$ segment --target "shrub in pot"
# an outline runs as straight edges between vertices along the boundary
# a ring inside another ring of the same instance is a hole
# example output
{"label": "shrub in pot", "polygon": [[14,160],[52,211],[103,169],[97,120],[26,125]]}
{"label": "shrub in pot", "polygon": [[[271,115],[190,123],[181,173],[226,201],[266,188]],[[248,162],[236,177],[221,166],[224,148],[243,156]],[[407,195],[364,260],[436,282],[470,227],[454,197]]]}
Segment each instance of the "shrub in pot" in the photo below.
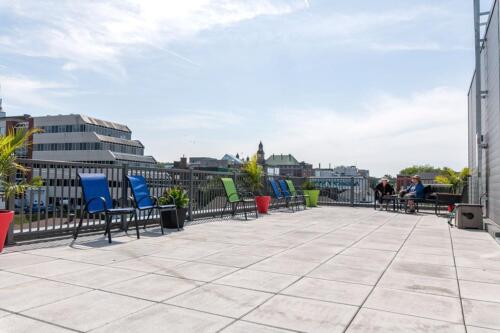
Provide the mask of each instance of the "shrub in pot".
{"label": "shrub in pot", "polygon": [[262,167],[257,162],[257,155],[253,155],[251,159],[244,164],[242,170],[245,176],[244,180],[245,184],[255,197],[255,200],[258,211],[263,214],[268,212],[269,207],[271,199],[270,195],[266,195],[262,192],[263,186],[263,172]]}
{"label": "shrub in pot", "polygon": [[[41,177],[34,177],[29,181],[15,182],[16,173],[21,173],[25,174],[30,170],[18,163],[15,153],[17,150],[26,146],[31,135],[38,132],[38,129],[24,130],[26,129],[17,129],[19,130],[9,132],[8,134],[0,136],[0,187],[3,191],[5,203],[13,196],[23,194],[29,188],[38,187],[42,185]],[[7,234],[14,218],[14,211],[4,209],[0,211],[0,252],[2,252]]]}
{"label": "shrub in pot", "polygon": [[[168,189],[164,193],[158,200],[160,205],[175,205],[178,218],[179,222],[179,227],[183,228],[186,217],[188,210],[189,201],[189,197],[186,191],[180,187],[176,186]],[[161,223],[164,228],[177,228],[177,223],[175,213],[172,211],[162,211],[161,214]]]}
{"label": "shrub in pot", "polygon": [[302,190],[304,194],[305,196],[306,194],[306,203],[307,207],[316,207],[318,203],[319,193],[320,195],[320,190],[316,188],[316,184],[310,180],[306,180],[302,185]]}

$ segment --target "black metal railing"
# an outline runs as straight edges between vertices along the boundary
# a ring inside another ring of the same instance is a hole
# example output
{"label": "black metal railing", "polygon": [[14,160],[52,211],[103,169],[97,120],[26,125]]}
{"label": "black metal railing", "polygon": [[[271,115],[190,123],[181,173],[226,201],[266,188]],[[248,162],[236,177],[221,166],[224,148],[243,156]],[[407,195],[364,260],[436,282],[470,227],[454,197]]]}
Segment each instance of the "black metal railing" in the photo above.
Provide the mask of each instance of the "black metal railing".
{"label": "black metal railing", "polygon": [[324,205],[360,205],[364,206],[373,204],[374,196],[374,192],[370,185],[370,181],[367,177],[311,177],[310,179],[320,191],[319,204]]}
{"label": "black metal railing", "polygon": [[[188,219],[192,221],[199,218],[217,216],[221,214],[226,201],[220,177],[231,177],[235,180],[239,189],[246,190],[243,174],[236,172],[214,172],[189,169],[178,169],[131,167],[127,165],[93,164],[22,159],[19,162],[31,170],[27,175],[17,174],[17,182],[37,176],[43,179],[43,186],[37,189],[30,189],[23,195],[9,200],[6,206],[16,212],[9,239],[16,240],[29,239],[64,235],[72,232],[76,223],[84,213],[81,189],[78,182],[78,173],[103,173],[107,177],[112,198],[122,205],[130,205],[129,197],[131,193],[126,180],[127,175],[141,175],[145,177],[152,195],[158,197],[162,195],[164,191],[173,186],[179,186],[188,192],[190,199],[188,210]],[[319,205],[358,205],[369,204],[373,199],[373,192],[369,187],[368,179],[362,177],[312,178],[309,179],[314,182],[320,191]],[[90,216],[84,214],[83,230],[94,230],[101,229],[104,221],[100,215]],[[300,177],[286,177],[293,181],[296,188],[300,189],[306,178]],[[264,193],[270,193],[268,177],[264,177],[265,181],[263,188]],[[145,212],[137,217],[143,221],[146,217]]]}

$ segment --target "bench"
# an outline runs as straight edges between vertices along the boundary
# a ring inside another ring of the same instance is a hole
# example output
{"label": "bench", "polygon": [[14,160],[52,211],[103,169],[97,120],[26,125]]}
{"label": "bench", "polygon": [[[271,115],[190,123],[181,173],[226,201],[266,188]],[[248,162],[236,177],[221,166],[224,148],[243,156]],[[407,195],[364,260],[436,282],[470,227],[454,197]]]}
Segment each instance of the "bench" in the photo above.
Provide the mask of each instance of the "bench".
{"label": "bench", "polygon": [[[461,194],[452,193],[452,185],[446,184],[429,184],[424,186],[424,198],[419,199],[415,198],[409,199],[415,202],[417,211],[419,207],[419,204],[429,204],[434,206],[434,210],[436,215],[440,215],[440,208],[444,206],[454,205],[462,202],[465,188],[463,189]],[[405,198],[400,198],[400,202],[404,202],[409,200]]]}

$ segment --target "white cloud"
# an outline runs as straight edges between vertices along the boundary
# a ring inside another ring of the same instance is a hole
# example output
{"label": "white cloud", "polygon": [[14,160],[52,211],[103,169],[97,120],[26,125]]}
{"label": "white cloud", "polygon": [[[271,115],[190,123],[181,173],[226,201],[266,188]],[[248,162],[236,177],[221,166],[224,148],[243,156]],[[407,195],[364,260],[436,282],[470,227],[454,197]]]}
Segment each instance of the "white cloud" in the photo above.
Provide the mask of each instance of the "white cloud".
{"label": "white cloud", "polygon": [[107,73],[111,70],[113,74],[125,75],[125,70],[122,66],[121,61],[124,54],[148,47],[155,48],[162,48],[171,41],[196,35],[200,32],[218,26],[225,26],[264,15],[282,15],[308,6],[303,1],[265,0],[240,1],[219,0],[164,1],[146,0],[74,1],[49,0],[45,1],[31,0],[0,3],[0,8],[9,9],[20,21],[28,24],[19,25],[7,36],[0,36],[0,45],[7,46],[9,51],[31,56],[41,56],[64,60],[63,70],[87,69]]}
{"label": "white cloud", "polygon": [[[439,166],[448,166],[459,169],[467,164],[467,101],[463,91],[455,88],[438,87],[406,96],[397,96],[382,93],[359,106],[358,102],[353,101],[352,113],[334,109],[290,109],[269,111],[263,116],[254,117],[251,113],[190,112],[171,117],[156,118],[148,121],[134,122],[136,135],[142,138],[149,152],[161,160],[171,160],[183,154],[190,156],[209,156],[220,157],[225,153],[241,152],[243,156],[250,155],[256,151],[258,141],[262,139],[267,154],[291,153],[300,160],[323,165],[355,164],[371,170],[372,175],[395,174],[406,166],[428,163]],[[157,140],[161,135],[166,141]]]}
{"label": "white cloud", "polygon": [[70,94],[68,89],[72,86],[63,83],[48,81],[44,81],[24,76],[18,76],[0,75],[0,79],[1,89],[0,96],[5,97],[4,102],[4,107],[6,111],[20,107],[31,107],[57,110],[59,107],[51,101],[51,97],[61,94]]}
{"label": "white cloud", "polygon": [[277,137],[268,139],[267,150],[277,147],[281,150],[276,152],[293,152],[299,159],[326,165],[330,162],[334,164],[355,164],[363,168],[370,168],[375,175],[382,175],[386,173],[395,173],[406,166],[427,163],[441,166],[445,165],[458,168],[465,166],[466,162],[467,104],[465,94],[461,90],[444,87],[440,87],[403,98],[390,95],[381,95],[365,105],[361,113],[341,113],[334,110],[284,110],[274,114],[274,120],[283,129]]}

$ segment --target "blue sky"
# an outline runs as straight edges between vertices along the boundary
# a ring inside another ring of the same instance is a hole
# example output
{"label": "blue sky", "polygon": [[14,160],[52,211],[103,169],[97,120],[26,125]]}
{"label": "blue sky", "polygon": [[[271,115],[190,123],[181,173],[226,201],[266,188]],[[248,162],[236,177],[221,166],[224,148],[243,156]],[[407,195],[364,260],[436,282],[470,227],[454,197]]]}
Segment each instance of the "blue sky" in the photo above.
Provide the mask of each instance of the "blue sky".
{"label": "blue sky", "polygon": [[269,0],[235,1],[212,0],[172,1],[72,1],[0,0],[0,81],[5,110],[11,115],[27,113],[33,115],[79,113],[127,124],[146,147],[146,152],[161,161],[171,161],[183,155],[220,157],[225,153],[254,154],[261,139],[267,154],[292,153],[300,160],[323,165],[356,164],[376,175],[393,174],[407,165],[427,163],[460,168],[467,164],[467,92],[473,69],[473,47],[472,2],[463,0],[436,1],[422,0],[337,1],[333,0]]}

